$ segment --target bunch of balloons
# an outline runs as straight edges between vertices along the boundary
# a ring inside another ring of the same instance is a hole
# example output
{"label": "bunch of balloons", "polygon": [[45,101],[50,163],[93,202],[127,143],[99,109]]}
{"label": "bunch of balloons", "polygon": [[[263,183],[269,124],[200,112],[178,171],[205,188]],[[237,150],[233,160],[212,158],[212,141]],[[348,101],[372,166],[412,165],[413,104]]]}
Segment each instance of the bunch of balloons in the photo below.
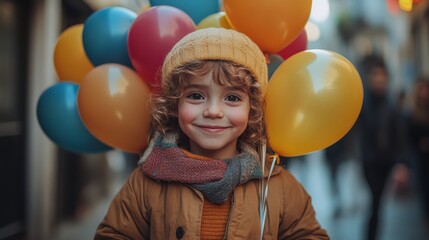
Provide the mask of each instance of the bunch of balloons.
{"label": "bunch of balloons", "polygon": [[37,113],[39,124],[47,136],[59,146],[74,152],[89,153],[101,152],[114,148],[133,153],[141,153],[147,145],[151,107],[149,103],[151,91],[155,91],[160,82],[160,70],[165,57],[176,42],[189,33],[198,29],[211,27],[232,28],[250,37],[266,55],[269,74],[269,82],[266,97],[266,123],[270,146],[278,155],[289,156],[301,155],[327,147],[342,138],[350,129],[356,120],[361,108],[363,96],[361,80],[353,64],[339,54],[323,50],[307,50],[307,34],[304,27],[309,18],[312,0],[223,0],[222,7],[219,0],[196,1],[192,0],[149,0],[150,5],[138,14],[123,7],[108,7],[95,12],[83,23],[68,28],[59,36],[54,53],[54,66],[60,81],[43,92],[38,102]]}

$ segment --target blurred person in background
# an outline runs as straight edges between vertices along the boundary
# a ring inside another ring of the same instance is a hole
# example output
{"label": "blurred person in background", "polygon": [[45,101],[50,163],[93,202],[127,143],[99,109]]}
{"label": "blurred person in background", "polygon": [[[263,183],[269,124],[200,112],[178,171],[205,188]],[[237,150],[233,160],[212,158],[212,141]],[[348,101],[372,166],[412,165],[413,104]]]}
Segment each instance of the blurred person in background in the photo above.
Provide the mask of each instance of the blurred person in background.
{"label": "blurred person in background", "polygon": [[414,89],[411,93],[411,103],[410,114],[408,114],[407,129],[409,139],[408,152],[415,167],[416,178],[417,182],[416,185],[420,188],[423,205],[426,229],[429,234],[429,77],[424,76],[418,78],[414,85]]}
{"label": "blurred person in background", "polygon": [[324,150],[324,158],[329,169],[330,178],[332,190],[332,195],[334,203],[334,208],[333,217],[337,219],[341,216],[344,212],[342,208],[342,202],[340,188],[340,183],[338,179],[338,171],[340,166],[354,154],[353,149],[353,141],[354,131],[352,128],[346,135],[337,142]]}
{"label": "blurred person in background", "polygon": [[364,86],[364,100],[361,113],[355,126],[358,134],[359,144],[360,147],[359,152],[362,164],[363,175],[371,193],[370,216],[367,228],[367,239],[372,240],[376,239],[379,222],[379,213],[381,200],[386,184],[395,165],[401,161],[401,148],[400,132],[397,126],[400,126],[401,114],[396,105],[388,99],[389,79],[389,71],[382,57],[374,55],[370,55],[364,57],[361,63],[361,75]]}

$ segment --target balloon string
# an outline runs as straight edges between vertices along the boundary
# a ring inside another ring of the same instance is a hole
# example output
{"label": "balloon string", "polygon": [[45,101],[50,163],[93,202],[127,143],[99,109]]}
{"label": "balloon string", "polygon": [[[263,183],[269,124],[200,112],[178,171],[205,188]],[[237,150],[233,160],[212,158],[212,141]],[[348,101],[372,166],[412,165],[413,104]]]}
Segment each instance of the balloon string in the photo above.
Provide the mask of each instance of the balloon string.
{"label": "balloon string", "polygon": [[[264,190],[263,188],[264,184],[264,171],[265,167],[266,149],[266,144],[263,144],[260,151],[261,155],[261,159],[262,173],[262,177],[260,181],[259,191],[260,205],[260,216],[262,216],[264,198],[263,194]],[[261,219],[262,221],[262,218]]]}
{"label": "balloon string", "polygon": [[260,152],[261,154],[261,159],[262,173],[262,177],[260,180],[259,191],[260,205],[259,210],[260,216],[261,228],[260,239],[262,240],[263,233],[264,227],[264,205],[265,201],[264,196],[264,174],[266,153],[266,144],[264,143],[261,148],[262,148]]}
{"label": "balloon string", "polygon": [[278,166],[280,163],[280,158],[278,154],[276,153],[273,154],[273,155],[269,157],[270,160],[275,161]]}
{"label": "balloon string", "polygon": [[[268,184],[272,174],[274,167],[277,164],[275,163],[279,164],[279,157],[278,153],[273,155],[268,158],[272,160],[269,174],[266,182],[264,185],[264,176],[262,179],[261,187],[260,189],[262,198],[260,202],[260,214],[261,226],[260,239],[262,240],[265,226],[267,211],[268,188],[269,186]],[[265,160],[262,161],[265,163]]]}

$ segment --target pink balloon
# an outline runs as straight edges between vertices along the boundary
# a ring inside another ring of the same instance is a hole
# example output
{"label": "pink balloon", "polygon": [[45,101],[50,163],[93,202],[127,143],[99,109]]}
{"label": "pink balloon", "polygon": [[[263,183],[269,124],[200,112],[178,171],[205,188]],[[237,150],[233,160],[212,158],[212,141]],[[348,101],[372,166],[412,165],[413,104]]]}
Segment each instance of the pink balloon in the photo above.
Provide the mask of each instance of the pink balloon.
{"label": "pink balloon", "polygon": [[169,6],[157,6],[148,9],[140,14],[135,20],[129,29],[128,38],[128,52],[133,66],[142,79],[148,83],[151,87],[155,87],[159,85],[161,80],[161,76],[160,72],[164,59],[175,43],[189,33],[195,31],[196,27],[191,17],[181,10],[177,8]]}
{"label": "pink balloon", "polygon": [[301,32],[293,41],[284,48],[277,53],[279,55],[285,59],[285,60],[291,56],[297,53],[302,51],[307,50],[307,34],[305,30],[305,29],[301,31]]}

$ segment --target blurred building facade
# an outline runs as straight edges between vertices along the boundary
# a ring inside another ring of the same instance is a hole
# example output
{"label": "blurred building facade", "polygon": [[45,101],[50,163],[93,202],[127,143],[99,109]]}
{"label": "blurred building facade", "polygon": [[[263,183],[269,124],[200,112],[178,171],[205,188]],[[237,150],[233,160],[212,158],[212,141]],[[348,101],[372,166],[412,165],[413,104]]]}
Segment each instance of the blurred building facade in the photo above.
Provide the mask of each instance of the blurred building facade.
{"label": "blurred building facade", "polygon": [[[0,239],[50,239],[57,226],[67,218],[74,217],[79,213],[80,194],[85,191],[100,191],[96,196],[106,194],[110,168],[105,155],[82,156],[59,149],[44,135],[37,122],[35,111],[38,98],[45,89],[57,81],[52,59],[56,39],[63,30],[72,25],[83,22],[94,11],[102,7],[115,5],[124,6],[136,11],[148,1],[45,0],[0,0],[0,147],[2,155],[0,162],[0,184],[1,188],[0,213]],[[413,1],[416,3],[410,11],[401,10],[398,0],[358,0],[313,0],[313,6],[321,6],[316,3],[329,4],[329,15],[324,21],[316,18],[310,20],[317,28],[319,32],[317,39],[309,40],[308,49],[320,48],[337,52],[356,63],[361,57],[373,52],[380,54],[387,60],[393,79],[392,94],[409,89],[417,75],[429,75],[429,4],[427,0]],[[312,31],[310,27],[306,31]]]}

